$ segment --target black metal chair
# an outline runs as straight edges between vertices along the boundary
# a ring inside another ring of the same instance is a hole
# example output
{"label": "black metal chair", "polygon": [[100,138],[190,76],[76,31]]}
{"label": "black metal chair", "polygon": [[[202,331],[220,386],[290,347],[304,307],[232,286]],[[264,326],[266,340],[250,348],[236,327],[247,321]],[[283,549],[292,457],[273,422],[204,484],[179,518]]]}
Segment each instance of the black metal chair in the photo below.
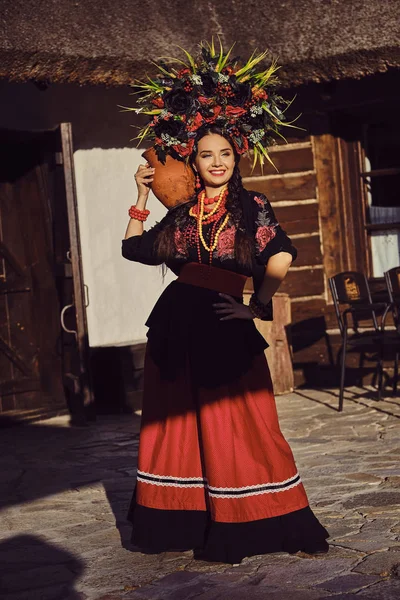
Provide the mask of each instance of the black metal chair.
{"label": "black metal chair", "polygon": [[398,373],[399,367],[400,343],[400,265],[389,270],[384,273],[387,288],[392,309],[393,320],[399,339],[399,345],[396,349],[395,356],[393,386],[393,395],[397,394]]}
{"label": "black metal chair", "polygon": [[[385,329],[385,320],[388,312],[391,308],[391,304],[383,302],[373,303],[367,277],[362,273],[351,271],[346,271],[329,278],[329,283],[339,327],[342,338],[340,387],[339,398],[339,411],[343,411],[344,388],[346,364],[346,355],[348,348],[360,348],[360,369],[366,348],[371,348],[377,354],[378,400],[381,400],[383,384],[383,351],[387,335]],[[364,322],[369,321],[370,330],[360,332],[360,322]],[[348,307],[341,311],[341,305],[347,305]],[[351,315],[352,323],[348,322]]]}

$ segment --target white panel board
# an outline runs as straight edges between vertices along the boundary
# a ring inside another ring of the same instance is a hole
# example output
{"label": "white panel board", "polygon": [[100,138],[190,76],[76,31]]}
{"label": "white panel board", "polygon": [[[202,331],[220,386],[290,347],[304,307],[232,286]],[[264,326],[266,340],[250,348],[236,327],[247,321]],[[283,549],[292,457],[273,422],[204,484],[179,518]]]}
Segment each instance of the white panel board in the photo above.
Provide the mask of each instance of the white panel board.
{"label": "white panel board", "polygon": [[[137,192],[133,176],[139,164],[143,162],[141,151],[132,148],[112,149],[95,148],[88,150],[77,150],[74,155],[84,278],[85,283],[89,289],[89,305],[87,309],[89,343],[91,347],[135,344],[145,341],[147,329],[144,324],[155,302],[166,286],[175,276],[169,271],[163,281],[161,267],[141,265],[124,259],[121,254],[121,244],[129,218],[127,209],[136,202]],[[167,211],[151,193],[148,204],[151,214],[145,225],[146,230],[162,218]]]}

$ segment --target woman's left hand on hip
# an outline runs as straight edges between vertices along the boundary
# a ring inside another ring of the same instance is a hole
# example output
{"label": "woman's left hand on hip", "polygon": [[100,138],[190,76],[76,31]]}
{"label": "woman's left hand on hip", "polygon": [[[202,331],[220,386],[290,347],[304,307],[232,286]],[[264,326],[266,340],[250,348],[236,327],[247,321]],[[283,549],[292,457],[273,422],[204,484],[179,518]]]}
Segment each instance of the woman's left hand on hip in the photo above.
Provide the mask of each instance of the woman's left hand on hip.
{"label": "woman's left hand on hip", "polygon": [[217,315],[221,315],[220,320],[222,321],[234,319],[239,319],[252,320],[254,317],[248,306],[238,302],[231,296],[226,294],[221,293],[218,295],[226,301],[215,303],[214,302],[213,306]]}

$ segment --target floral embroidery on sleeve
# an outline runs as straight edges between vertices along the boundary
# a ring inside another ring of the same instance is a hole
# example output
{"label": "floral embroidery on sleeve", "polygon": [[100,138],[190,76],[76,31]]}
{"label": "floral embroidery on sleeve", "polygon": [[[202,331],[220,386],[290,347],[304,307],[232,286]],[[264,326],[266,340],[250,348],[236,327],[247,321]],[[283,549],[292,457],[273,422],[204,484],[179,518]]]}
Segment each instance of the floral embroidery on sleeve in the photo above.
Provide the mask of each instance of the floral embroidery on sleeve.
{"label": "floral embroidery on sleeve", "polygon": [[267,245],[276,235],[276,231],[278,224],[271,209],[267,198],[263,195],[253,196],[258,206],[258,211],[256,219],[256,231],[255,236],[257,244],[257,251],[259,255],[265,249]]}
{"label": "floral embroidery on sleeve", "polygon": [[261,253],[265,248],[270,241],[275,237],[276,233],[274,226],[261,226],[257,228],[256,235],[257,244],[258,248],[258,252]]}
{"label": "floral embroidery on sleeve", "polygon": [[187,255],[187,248],[185,236],[184,232],[177,228],[176,227],[174,234],[174,241],[176,249],[178,255],[186,257]]}

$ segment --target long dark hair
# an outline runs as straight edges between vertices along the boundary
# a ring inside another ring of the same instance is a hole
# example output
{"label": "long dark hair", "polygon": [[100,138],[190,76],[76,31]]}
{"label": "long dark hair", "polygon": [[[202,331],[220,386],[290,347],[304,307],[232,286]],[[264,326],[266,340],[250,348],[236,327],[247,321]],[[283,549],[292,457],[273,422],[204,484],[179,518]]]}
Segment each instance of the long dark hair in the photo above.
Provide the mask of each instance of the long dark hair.
{"label": "long dark hair", "polygon": [[[251,268],[252,264],[252,257],[254,249],[254,242],[247,233],[244,222],[243,208],[240,197],[243,189],[243,185],[239,167],[239,163],[240,157],[235,150],[230,139],[222,130],[215,126],[203,127],[199,132],[191,159],[191,165],[193,165],[198,150],[197,143],[206,135],[213,134],[217,134],[225,138],[232,147],[235,158],[235,165],[232,176],[228,183],[228,196],[226,204],[227,209],[233,220],[236,230],[234,249],[236,262],[245,267]],[[166,262],[174,258],[176,251],[174,239],[175,228],[182,229],[189,223],[190,218],[188,214],[190,207],[197,203],[197,195],[194,193],[193,198],[188,202],[173,209],[168,213],[167,218],[168,223],[159,234],[156,241],[155,248],[157,254],[159,258]]]}

